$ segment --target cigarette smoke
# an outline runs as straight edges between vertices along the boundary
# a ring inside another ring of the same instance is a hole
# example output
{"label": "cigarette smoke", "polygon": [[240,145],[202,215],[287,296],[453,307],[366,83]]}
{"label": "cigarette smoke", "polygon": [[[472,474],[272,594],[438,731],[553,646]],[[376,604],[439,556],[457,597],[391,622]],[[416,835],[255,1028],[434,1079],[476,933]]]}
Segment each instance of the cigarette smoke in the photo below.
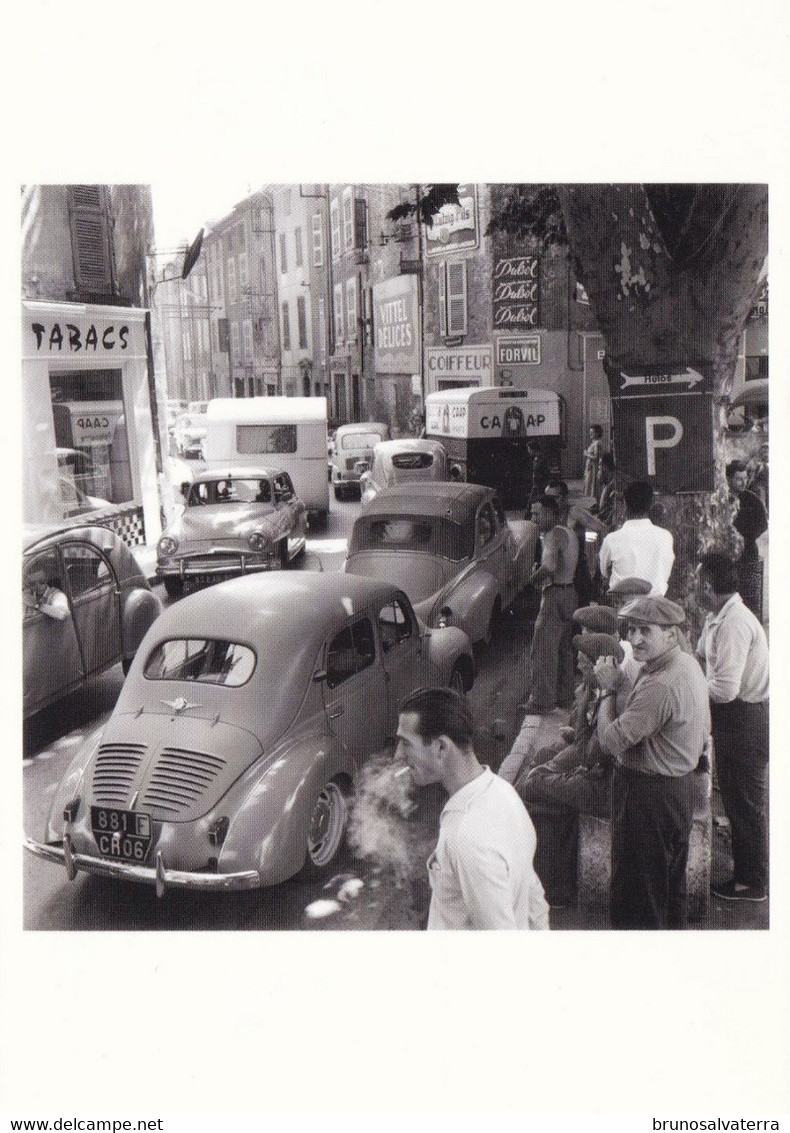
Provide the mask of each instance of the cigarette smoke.
{"label": "cigarette smoke", "polygon": [[418,808],[411,795],[412,781],[408,769],[388,756],[377,756],[364,765],[358,778],[349,820],[348,833],[349,844],[356,855],[371,862],[375,869],[390,873],[398,884],[405,884],[425,868],[425,855],[415,823],[409,820]]}

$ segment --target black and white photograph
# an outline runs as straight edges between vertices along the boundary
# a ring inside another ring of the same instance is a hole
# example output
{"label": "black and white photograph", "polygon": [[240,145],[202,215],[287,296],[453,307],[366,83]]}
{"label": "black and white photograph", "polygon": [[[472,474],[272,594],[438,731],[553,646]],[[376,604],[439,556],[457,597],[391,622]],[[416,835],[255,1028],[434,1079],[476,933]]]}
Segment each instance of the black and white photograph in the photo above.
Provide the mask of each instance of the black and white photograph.
{"label": "black and white photograph", "polygon": [[[578,39],[562,64],[556,39],[528,40],[528,15],[454,10],[380,12],[344,43],[281,13],[254,75],[212,68],[212,24],[249,64],[267,21],[246,4],[161,15],[169,40],[139,27],[155,10],[142,4],[117,78],[143,84],[136,124],[131,89],[71,101],[53,79],[65,76],[75,36],[60,12],[43,36],[52,73],[33,101],[51,115],[37,145],[15,142],[8,262],[20,264],[21,307],[9,283],[7,351],[22,363],[5,449],[16,500],[9,509],[4,610],[10,636],[2,839],[8,895],[2,972],[10,1029],[0,1059],[0,1109],[15,1130],[258,1128],[262,1120],[417,1121],[447,1128],[484,1116],[492,1128],[781,1129],[790,1118],[785,1072],[790,1011],[784,737],[786,394],[787,143],[763,147],[785,115],[773,97],[790,27],[780,9],[717,29],[731,54],[743,43],[750,106],[717,75],[705,21],[671,4],[684,59],[703,59],[702,75],[662,73],[666,100],[648,83],[615,79]],[[311,62],[309,75],[276,56],[285,31]],[[580,31],[626,11],[613,0],[599,15],[568,5]],[[492,58],[466,71],[478,22]],[[520,79],[510,73],[514,29],[525,35]],[[779,478],[769,492],[770,413]],[[451,27],[452,58],[430,27]],[[637,44],[615,20],[614,45]],[[584,67],[602,107],[585,99]]]}

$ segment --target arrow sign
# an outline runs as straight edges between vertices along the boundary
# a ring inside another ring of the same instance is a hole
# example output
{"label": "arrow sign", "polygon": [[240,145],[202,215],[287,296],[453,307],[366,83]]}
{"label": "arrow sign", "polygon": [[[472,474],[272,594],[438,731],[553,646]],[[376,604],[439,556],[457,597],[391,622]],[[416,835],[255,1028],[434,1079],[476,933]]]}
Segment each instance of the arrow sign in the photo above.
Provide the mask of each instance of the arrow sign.
{"label": "arrow sign", "polygon": [[650,386],[685,385],[690,390],[699,383],[705,380],[702,374],[687,366],[684,373],[663,373],[645,374],[633,376],[620,372],[622,383],[620,389],[623,390],[631,386]]}

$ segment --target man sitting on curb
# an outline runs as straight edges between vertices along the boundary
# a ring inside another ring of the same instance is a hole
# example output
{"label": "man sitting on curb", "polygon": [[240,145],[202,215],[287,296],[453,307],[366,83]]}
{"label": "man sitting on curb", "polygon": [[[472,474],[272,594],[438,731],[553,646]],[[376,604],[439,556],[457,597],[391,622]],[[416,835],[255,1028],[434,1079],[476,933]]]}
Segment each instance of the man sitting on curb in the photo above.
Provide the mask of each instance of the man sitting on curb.
{"label": "man sitting on curb", "polygon": [[[576,868],[578,849],[578,818],[581,813],[609,818],[611,806],[611,759],[602,752],[596,733],[596,721],[600,697],[600,691],[594,673],[594,665],[601,656],[623,661],[623,649],[615,636],[601,633],[585,633],[574,638],[582,680],[577,692],[576,721],[573,741],[555,754],[544,748],[536,757],[535,764],[518,786],[536,829],[538,839],[535,866],[551,905],[576,904]],[[631,687],[625,679],[618,694],[624,702]]]}

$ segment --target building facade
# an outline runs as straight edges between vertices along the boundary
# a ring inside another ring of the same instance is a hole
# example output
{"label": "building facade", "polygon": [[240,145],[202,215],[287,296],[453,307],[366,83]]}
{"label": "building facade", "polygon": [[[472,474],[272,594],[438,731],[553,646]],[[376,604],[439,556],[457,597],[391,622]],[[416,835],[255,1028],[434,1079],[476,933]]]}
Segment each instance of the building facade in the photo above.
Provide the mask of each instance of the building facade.
{"label": "building facade", "polygon": [[162,399],[155,378],[149,310],[148,259],[154,248],[151,194],[148,186],[62,185],[25,185],[22,190],[22,343],[23,445],[27,467],[23,485],[23,518],[27,523],[96,522],[114,529],[131,544],[156,540],[161,530],[160,480],[163,468]]}

